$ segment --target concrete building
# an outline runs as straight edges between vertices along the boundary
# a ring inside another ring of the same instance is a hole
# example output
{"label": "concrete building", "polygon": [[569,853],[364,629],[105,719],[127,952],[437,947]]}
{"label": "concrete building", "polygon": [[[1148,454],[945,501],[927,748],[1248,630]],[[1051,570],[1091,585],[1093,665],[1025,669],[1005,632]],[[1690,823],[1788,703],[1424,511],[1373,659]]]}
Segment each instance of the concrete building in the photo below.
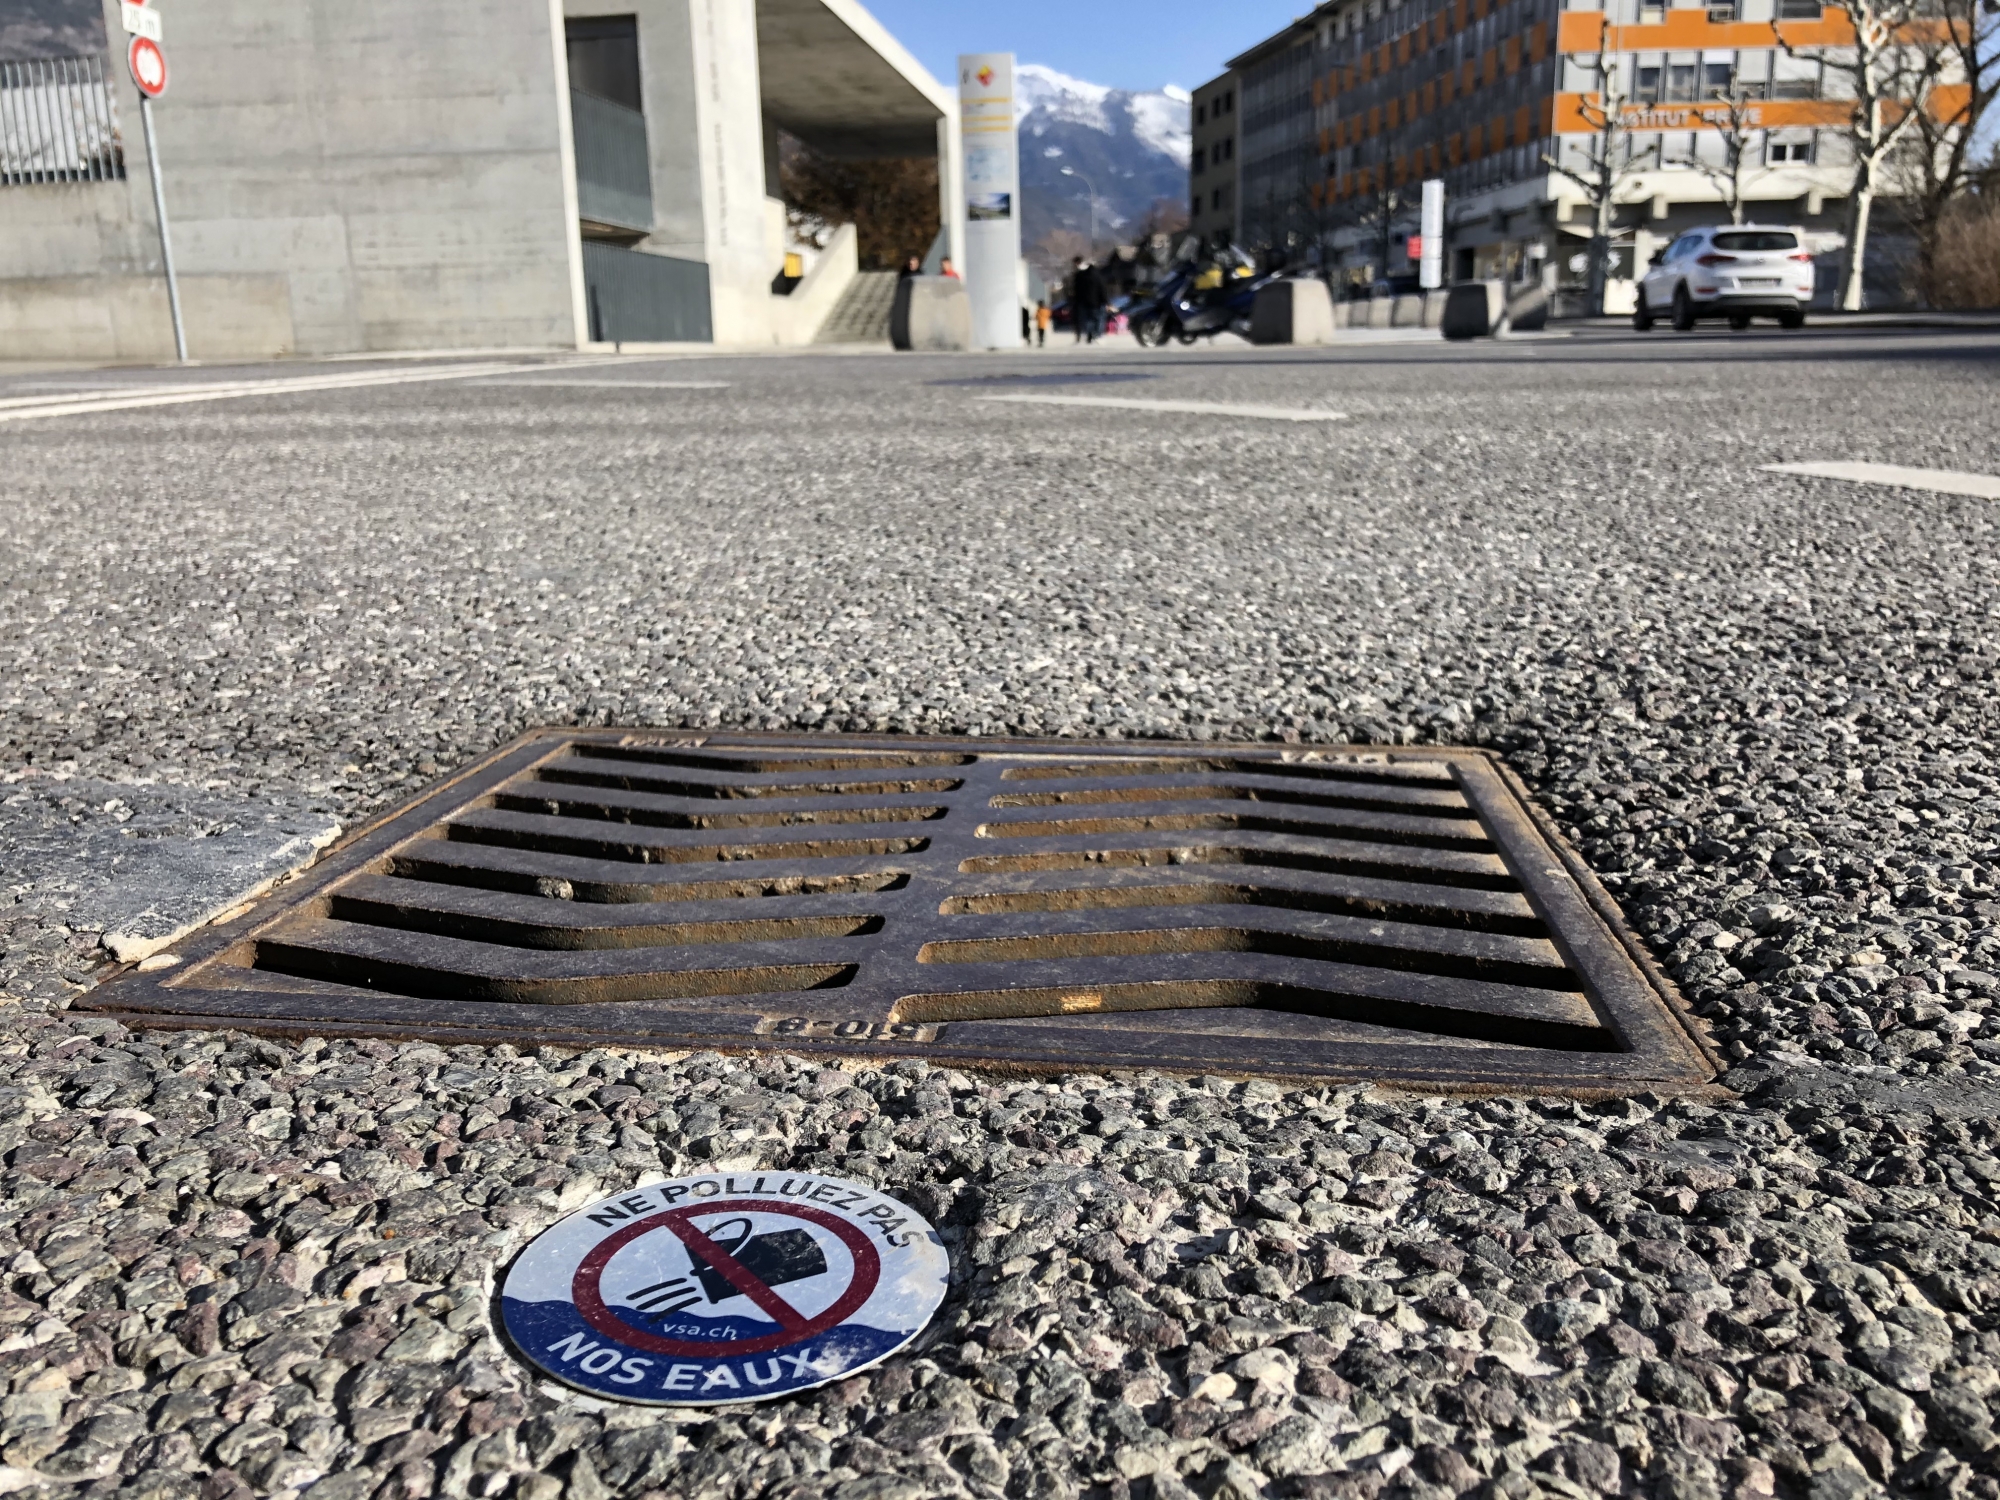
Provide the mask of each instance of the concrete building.
{"label": "concrete building", "polygon": [[1554,289],[1580,287],[1591,226],[1585,190],[1549,164],[1551,159],[1584,173],[1599,140],[1599,93],[1618,100],[1614,155],[1620,186],[1609,309],[1629,310],[1634,271],[1683,229],[1725,219],[1730,139],[1739,143],[1737,186],[1751,218],[1802,226],[1824,245],[1835,240],[1853,172],[1841,128],[1853,107],[1841,94],[1836,63],[1852,34],[1843,11],[1808,0],[1331,0],[1229,63],[1242,93],[1238,232],[1248,244],[1288,246],[1358,283],[1415,272],[1406,244],[1418,227],[1420,181],[1442,177],[1447,189],[1447,275],[1541,280]]}
{"label": "concrete building", "polygon": [[[856,274],[852,226],[792,264],[777,176],[779,131],[841,158],[938,155],[946,241],[958,249],[957,102],[855,0],[491,0],[479,5],[410,4],[405,0],[178,0],[164,9],[171,87],[154,111],[192,354],[207,358],[424,349],[565,348],[666,340],[751,345],[806,342],[825,324]],[[162,358],[173,352],[135,91],[126,75],[117,0],[88,0],[96,52],[0,65],[0,357]]]}
{"label": "concrete building", "polygon": [[1232,71],[1197,88],[1192,95],[1190,179],[1190,230],[1205,242],[1235,239],[1238,190],[1237,147],[1239,118],[1236,107],[1239,79]]}

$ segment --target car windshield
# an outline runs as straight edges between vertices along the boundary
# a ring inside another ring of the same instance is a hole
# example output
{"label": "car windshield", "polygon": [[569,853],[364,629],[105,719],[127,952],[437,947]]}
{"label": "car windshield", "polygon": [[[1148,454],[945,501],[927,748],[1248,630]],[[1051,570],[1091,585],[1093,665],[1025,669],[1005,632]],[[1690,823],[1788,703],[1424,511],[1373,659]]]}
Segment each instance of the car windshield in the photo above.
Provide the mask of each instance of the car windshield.
{"label": "car windshield", "polygon": [[1716,249],[1730,251],[1780,251],[1796,249],[1799,244],[1796,235],[1788,232],[1763,231],[1718,233],[1713,239]]}

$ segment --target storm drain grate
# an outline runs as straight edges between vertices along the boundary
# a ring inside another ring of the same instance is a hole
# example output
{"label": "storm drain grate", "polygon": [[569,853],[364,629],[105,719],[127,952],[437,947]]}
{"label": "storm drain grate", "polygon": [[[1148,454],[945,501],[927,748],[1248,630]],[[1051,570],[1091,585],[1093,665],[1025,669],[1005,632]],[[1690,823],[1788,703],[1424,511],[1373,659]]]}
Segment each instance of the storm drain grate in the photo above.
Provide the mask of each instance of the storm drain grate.
{"label": "storm drain grate", "polygon": [[1588,873],[1539,822],[1493,759],[1474,751],[545,731],[516,742],[356,836],[282,891],[183,944],[174,968],[121,976],[78,1003],[135,1021],[462,1040],[788,1049],[1044,1069],[1137,1067],[1391,1081],[1456,1088],[1621,1091],[1703,1084],[1714,1070]]}

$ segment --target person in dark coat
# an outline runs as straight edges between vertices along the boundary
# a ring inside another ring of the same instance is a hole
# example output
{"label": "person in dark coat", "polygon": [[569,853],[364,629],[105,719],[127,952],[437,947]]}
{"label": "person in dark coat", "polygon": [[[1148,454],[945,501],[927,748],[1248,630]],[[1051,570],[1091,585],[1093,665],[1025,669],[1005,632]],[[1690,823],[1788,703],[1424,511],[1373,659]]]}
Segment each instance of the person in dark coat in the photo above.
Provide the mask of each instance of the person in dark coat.
{"label": "person in dark coat", "polygon": [[1085,258],[1077,256],[1071,281],[1070,300],[1078,340],[1094,343],[1102,330],[1103,315],[1108,299],[1105,283],[1099,270]]}

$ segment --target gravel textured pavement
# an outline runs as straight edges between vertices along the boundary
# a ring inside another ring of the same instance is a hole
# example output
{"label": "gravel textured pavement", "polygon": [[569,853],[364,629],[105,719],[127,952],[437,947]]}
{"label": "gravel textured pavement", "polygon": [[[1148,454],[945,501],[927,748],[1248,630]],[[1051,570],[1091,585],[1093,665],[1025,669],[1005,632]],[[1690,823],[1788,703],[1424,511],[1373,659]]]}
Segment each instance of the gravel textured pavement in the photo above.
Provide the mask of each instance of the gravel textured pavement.
{"label": "gravel textured pavement", "polygon": [[[631,379],[726,379],[727,390],[410,384],[12,423],[0,454],[0,1250],[0,1492],[147,1500],[702,1497],[1581,1497],[2000,1496],[2000,717],[1991,502],[1759,473],[1760,464],[1845,458],[2000,474],[2000,338],[1756,333],[1317,351],[997,358],[792,357],[632,364]],[[1483,744],[1501,751],[1570,834],[1705,1019],[1732,1068],[1712,1099],[1462,1100],[1149,1075],[1000,1079],[912,1064],[840,1071],[803,1061],[131,1032],[63,1009],[108,962],[90,893],[48,871],[52,809],[107,840],[136,806],[199,806],[192,837],[353,823],[527,726],[562,723]],[[899,1194],[945,1229],[954,1289],[917,1352],[808,1396],[690,1415],[589,1403],[540,1385],[493,1334],[495,1277],[526,1240],[568,1208],[639,1181],[732,1162],[842,1174]],[[1121,396],[1334,408],[1345,421],[1294,423],[980,402],[983,391],[1084,390],[1097,372]]]}

